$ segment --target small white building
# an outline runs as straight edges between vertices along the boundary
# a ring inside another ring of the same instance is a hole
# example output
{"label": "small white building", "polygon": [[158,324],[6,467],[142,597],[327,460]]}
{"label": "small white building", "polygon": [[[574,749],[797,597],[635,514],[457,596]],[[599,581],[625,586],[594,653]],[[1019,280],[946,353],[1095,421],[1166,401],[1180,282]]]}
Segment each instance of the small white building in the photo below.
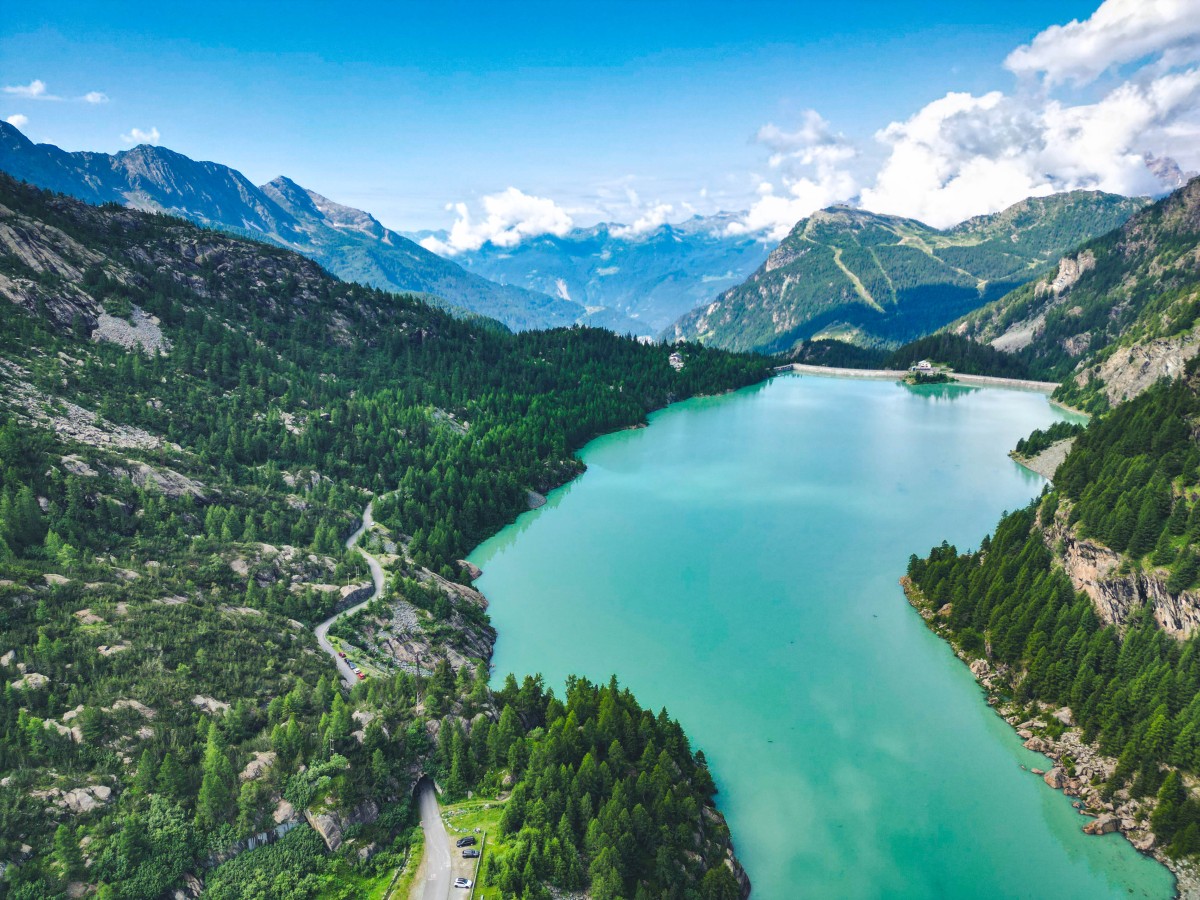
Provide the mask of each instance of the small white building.
{"label": "small white building", "polygon": [[936,372],[936,367],[929,359],[919,361],[916,365],[910,367],[910,372],[914,372],[922,374],[932,374]]}

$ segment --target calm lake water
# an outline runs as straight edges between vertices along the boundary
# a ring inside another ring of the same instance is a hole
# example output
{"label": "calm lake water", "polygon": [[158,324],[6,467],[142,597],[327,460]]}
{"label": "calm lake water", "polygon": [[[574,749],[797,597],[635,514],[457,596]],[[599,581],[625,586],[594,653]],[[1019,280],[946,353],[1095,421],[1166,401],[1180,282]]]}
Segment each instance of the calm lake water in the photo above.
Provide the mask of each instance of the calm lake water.
{"label": "calm lake water", "polygon": [[968,671],[910,608],[897,583],[909,557],[946,538],[961,549],[975,547],[1003,511],[1027,504],[1045,482],[1006,458],[1017,439],[1062,417],[1039,393],[954,387],[911,389],[887,382],[790,376],[730,396],[689,401],[654,415],[650,428],[602,437],[582,451],[589,471],[473,553],[498,634],[495,675],[541,672],[558,692],[569,672],[604,681],[615,671],[646,706],[668,708],[710,760],[720,788],[719,799],[758,897],[1170,897],[1171,873],[1137,854],[1120,836],[1089,837],[1067,799],[1018,766],[1045,766],[988,707]]}

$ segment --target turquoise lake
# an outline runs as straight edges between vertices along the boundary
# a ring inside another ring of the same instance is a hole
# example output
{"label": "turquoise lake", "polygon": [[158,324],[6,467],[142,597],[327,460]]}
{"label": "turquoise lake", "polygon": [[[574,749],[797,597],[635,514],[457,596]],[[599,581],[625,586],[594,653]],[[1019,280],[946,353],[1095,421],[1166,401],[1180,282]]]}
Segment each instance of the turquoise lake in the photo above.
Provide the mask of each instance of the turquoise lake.
{"label": "turquoise lake", "polygon": [[1017,439],[1064,416],[1039,393],[941,386],[916,390],[887,382],[788,375],[735,394],[688,401],[653,415],[650,427],[601,437],[580,453],[589,470],[473,553],[498,638],[494,675],[540,673],[559,694],[569,672],[604,681],[615,672],[645,706],[667,708],[711,762],[738,853],[753,880],[755,897],[1170,897],[1174,880],[1166,869],[1136,853],[1121,836],[1088,837],[1069,801],[1019,766],[1046,766],[987,705],[969,672],[908,605],[897,582],[910,556],[946,539],[963,549],[976,546],[1005,510],[1024,506],[1045,483],[1006,457]]}

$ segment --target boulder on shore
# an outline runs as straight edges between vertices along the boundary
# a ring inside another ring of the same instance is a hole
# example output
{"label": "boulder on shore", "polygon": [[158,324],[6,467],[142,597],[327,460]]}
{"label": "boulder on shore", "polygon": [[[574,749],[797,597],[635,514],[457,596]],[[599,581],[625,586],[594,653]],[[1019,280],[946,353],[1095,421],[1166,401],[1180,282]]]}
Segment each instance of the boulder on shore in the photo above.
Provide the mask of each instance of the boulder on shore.
{"label": "boulder on shore", "polygon": [[1117,832],[1119,828],[1120,821],[1114,816],[1106,814],[1101,816],[1084,827],[1084,832],[1090,835],[1102,835]]}
{"label": "boulder on shore", "polygon": [[1069,707],[1061,707],[1050,715],[1064,725],[1069,727],[1075,725],[1072,712]]}
{"label": "boulder on shore", "polygon": [[1044,782],[1053,789],[1060,790],[1066,787],[1068,783],[1068,779],[1063,769],[1059,766],[1055,766],[1048,771],[1043,777]]}

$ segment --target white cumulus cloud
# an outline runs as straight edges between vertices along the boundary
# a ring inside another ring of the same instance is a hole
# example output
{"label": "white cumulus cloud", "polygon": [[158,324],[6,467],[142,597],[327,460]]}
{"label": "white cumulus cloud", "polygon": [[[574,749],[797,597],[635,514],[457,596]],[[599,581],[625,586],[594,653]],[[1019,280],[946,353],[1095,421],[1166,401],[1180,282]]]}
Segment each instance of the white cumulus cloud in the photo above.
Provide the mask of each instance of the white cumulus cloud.
{"label": "white cumulus cloud", "polygon": [[23,129],[27,125],[29,120],[27,116],[20,114],[15,114],[5,118],[7,123],[19,129]]}
{"label": "white cumulus cloud", "polygon": [[512,247],[529,237],[547,234],[563,236],[574,226],[571,215],[551,199],[529,195],[512,186],[502,192],[484,196],[481,201],[483,209],[482,217],[474,216],[467,203],[459,202],[448,207],[457,217],[445,241],[432,237],[425,238],[421,243],[428,250],[445,255],[480,249],[487,242],[499,247]]}
{"label": "white cumulus cloud", "polygon": [[25,85],[12,85],[3,87],[4,93],[26,99],[39,100],[48,100],[57,101],[63,98],[48,93],[46,84],[41,80],[36,79]]}
{"label": "white cumulus cloud", "polygon": [[[34,79],[29,84],[4,86],[2,90],[6,94],[27,100],[48,101],[64,101],[64,97],[49,93],[46,83],[39,79]],[[100,104],[109,102],[109,98],[105,93],[98,91],[91,91],[74,99],[91,104]]]}
{"label": "white cumulus cloud", "polygon": [[754,140],[771,152],[767,163],[773,171],[772,179],[761,181],[757,190],[758,198],[743,217],[727,226],[726,234],[739,235],[761,232],[773,240],[781,240],[799,220],[822,208],[851,200],[859,191],[858,181],[847,166],[858,154],[857,148],[814,110],[807,110],[796,130],[788,132],[771,122],[759,129]]}
{"label": "white cumulus cloud", "polygon": [[159,143],[161,136],[156,126],[147,131],[134,127],[127,133],[121,135],[121,140],[129,144],[150,144],[155,145]]}
{"label": "white cumulus cloud", "polygon": [[1013,97],[996,91],[980,96],[953,92],[927,105],[906,121],[892,123],[875,135],[890,151],[872,186],[861,191],[861,206],[874,211],[913,217],[935,226],[949,226],[971,216],[998,211],[1025,198],[1081,188],[1130,195],[1158,193],[1165,188],[1145,165],[1148,156],[1178,159],[1189,165],[1197,163],[1197,104],[1200,99],[1200,69],[1191,69],[1141,81],[1124,82],[1095,103],[1072,103],[1056,99]]}
{"label": "white cumulus cloud", "polygon": [[1042,75],[1050,85],[1068,81],[1085,85],[1110,69],[1158,55],[1175,65],[1197,60],[1200,49],[1200,3],[1195,0],[1105,0],[1091,16],[1083,22],[1077,20],[1045,29],[1028,44],[1017,48],[1006,59],[1005,66],[1019,75]]}
{"label": "white cumulus cloud", "polygon": [[664,203],[656,203],[645,209],[634,221],[627,225],[622,225],[612,228],[611,235],[617,238],[635,237],[657,229],[668,221],[668,217],[676,210],[672,204]]}
{"label": "white cumulus cloud", "polygon": [[858,149],[815,111],[807,111],[792,129],[769,123],[759,130],[754,141],[768,151],[768,170],[747,213],[727,229],[730,234],[758,232],[777,239],[814,210],[837,203],[854,203],[872,211],[911,217],[943,228],[975,215],[998,211],[1028,197],[1085,188],[1129,195],[1158,194],[1177,186],[1184,171],[1200,169],[1200,0],[1104,0],[1088,19],[1051,26],[1008,55],[1004,65],[1019,80],[1013,89],[976,94],[950,91],[907,117],[880,128],[873,137],[883,152],[882,162],[867,168],[873,154],[859,155]]}

